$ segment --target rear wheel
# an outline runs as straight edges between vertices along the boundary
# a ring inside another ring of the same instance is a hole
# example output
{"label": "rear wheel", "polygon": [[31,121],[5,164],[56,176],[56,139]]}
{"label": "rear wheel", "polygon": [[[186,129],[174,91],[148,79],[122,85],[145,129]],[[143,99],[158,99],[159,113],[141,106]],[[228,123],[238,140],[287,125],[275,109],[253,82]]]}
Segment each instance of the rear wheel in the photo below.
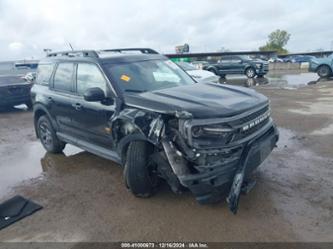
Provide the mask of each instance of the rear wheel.
{"label": "rear wheel", "polygon": [[254,78],[256,75],[255,69],[251,67],[247,68],[245,71],[245,75],[249,78]]}
{"label": "rear wheel", "polygon": [[332,72],[329,66],[325,65],[323,65],[319,67],[317,71],[318,76],[322,78],[326,78],[330,76],[332,73]]}
{"label": "rear wheel", "polygon": [[129,145],[126,156],[126,161],[124,171],[124,176],[125,182],[127,186],[135,196],[140,197],[146,198],[151,196],[156,188],[158,184],[159,180],[157,174],[155,165],[149,159],[154,147],[143,141],[134,141]]}
{"label": "rear wheel", "polygon": [[38,119],[37,124],[37,132],[41,142],[43,146],[48,152],[55,153],[61,153],[65,147],[65,143],[59,140],[56,135],[55,131],[52,126],[51,122],[47,116],[42,116]]}

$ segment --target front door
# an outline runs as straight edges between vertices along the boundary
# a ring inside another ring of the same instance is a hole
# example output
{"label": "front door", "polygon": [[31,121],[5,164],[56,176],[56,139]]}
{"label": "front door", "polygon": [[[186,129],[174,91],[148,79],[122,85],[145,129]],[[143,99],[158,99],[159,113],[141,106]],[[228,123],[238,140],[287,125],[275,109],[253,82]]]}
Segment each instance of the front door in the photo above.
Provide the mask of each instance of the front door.
{"label": "front door", "polygon": [[78,63],[76,71],[76,95],[73,99],[73,108],[74,114],[72,118],[72,124],[76,129],[76,133],[79,138],[85,141],[107,148],[112,148],[112,143],[111,130],[109,126],[109,121],[115,110],[115,105],[107,102],[88,102],[84,100],[83,96],[86,90],[93,87],[100,87],[104,92],[106,97],[110,96],[108,81],[97,65],[92,63]]}

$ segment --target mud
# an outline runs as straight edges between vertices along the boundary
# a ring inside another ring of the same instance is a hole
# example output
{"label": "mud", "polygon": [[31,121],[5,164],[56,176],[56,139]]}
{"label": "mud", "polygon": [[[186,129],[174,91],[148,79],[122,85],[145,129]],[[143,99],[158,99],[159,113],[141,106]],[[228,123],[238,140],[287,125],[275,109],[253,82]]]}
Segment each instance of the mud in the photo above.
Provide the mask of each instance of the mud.
{"label": "mud", "polygon": [[239,213],[235,216],[229,212],[226,203],[204,206],[197,204],[189,192],[179,195],[174,194],[166,185],[162,185],[160,191],[151,199],[140,199],[135,197],[125,189],[122,177],[122,169],[114,163],[68,145],[63,154],[55,155],[46,153],[36,138],[33,130],[32,113],[24,108],[0,111],[0,202],[16,194],[20,194],[43,205],[44,209],[0,231],[0,241],[162,241],[194,240],[210,241],[332,241],[333,221],[332,205],[333,201],[333,135],[332,131],[333,115],[333,80],[308,85],[308,78],[302,78],[305,83],[293,90],[277,87],[271,84],[264,84],[253,87],[270,98],[272,106],[272,114],[279,127],[281,138],[277,147],[255,174],[257,185],[248,195],[241,197]]}

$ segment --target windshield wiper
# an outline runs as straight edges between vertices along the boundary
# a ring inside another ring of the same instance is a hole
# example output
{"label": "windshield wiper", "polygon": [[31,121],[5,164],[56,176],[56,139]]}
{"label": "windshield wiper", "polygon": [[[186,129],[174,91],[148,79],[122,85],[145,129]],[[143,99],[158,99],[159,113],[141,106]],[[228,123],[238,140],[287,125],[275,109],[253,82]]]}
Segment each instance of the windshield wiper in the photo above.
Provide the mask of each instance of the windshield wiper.
{"label": "windshield wiper", "polygon": [[147,92],[147,90],[143,90],[133,89],[126,89],[123,91],[128,92],[133,92],[138,93]]}

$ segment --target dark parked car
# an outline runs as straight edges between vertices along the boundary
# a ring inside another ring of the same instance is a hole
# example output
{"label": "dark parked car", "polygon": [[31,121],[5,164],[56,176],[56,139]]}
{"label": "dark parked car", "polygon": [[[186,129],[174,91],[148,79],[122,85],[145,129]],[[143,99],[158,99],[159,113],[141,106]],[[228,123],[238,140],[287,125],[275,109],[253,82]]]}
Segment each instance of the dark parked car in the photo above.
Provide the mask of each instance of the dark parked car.
{"label": "dark parked car", "polygon": [[0,107],[10,107],[21,104],[26,104],[30,109],[32,106],[30,95],[30,90],[32,86],[32,83],[33,79],[23,78],[25,77],[14,75],[9,75],[5,76],[0,76]]}
{"label": "dark parked car", "polygon": [[308,55],[290,55],[292,56],[288,56],[283,59],[284,62],[298,63],[302,63],[309,62],[313,59],[316,58],[316,57]]}
{"label": "dark parked car", "polygon": [[245,74],[248,78],[252,78],[256,76],[260,77],[268,73],[268,62],[258,59],[252,59],[248,56],[242,55],[229,55],[227,56],[223,56],[221,60],[217,63],[206,66],[205,65],[203,69],[210,71],[222,77],[228,74]]}
{"label": "dark parked car", "polygon": [[[32,89],[32,94],[36,134],[47,151],[54,153],[62,152],[67,142],[97,155],[116,161],[124,167],[124,176],[126,185],[136,197],[149,197],[154,193],[161,179],[165,180],[174,192],[181,192],[185,188],[190,189],[200,203],[216,202],[226,196],[231,210],[236,213],[241,191],[247,191],[254,185],[250,178],[250,173],[261,164],[274,148],[278,139],[277,129],[270,116],[269,102],[267,98],[251,89],[212,83],[196,83],[188,74],[167,58],[150,49],[140,49],[144,54],[127,54],[118,49],[103,51],[78,51],[51,53],[39,63],[36,81]],[[116,50],[120,53],[108,53]]]}

